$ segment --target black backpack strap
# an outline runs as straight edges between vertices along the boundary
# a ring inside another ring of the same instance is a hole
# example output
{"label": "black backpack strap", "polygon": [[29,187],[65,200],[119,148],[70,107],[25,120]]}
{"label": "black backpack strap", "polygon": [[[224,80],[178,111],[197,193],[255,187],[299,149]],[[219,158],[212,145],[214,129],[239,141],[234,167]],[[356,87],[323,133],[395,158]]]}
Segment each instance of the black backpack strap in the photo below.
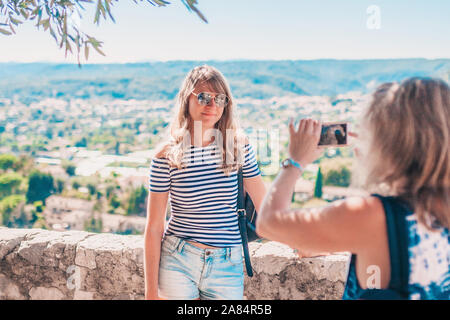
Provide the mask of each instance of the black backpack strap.
{"label": "black backpack strap", "polygon": [[243,181],[243,176],[242,167],[240,167],[238,171],[238,193],[237,206],[238,210],[241,209],[245,209],[245,195]]}
{"label": "black backpack strap", "polygon": [[372,194],[381,200],[384,208],[385,213],[390,255],[391,277],[388,290],[367,290],[363,298],[375,299],[379,298],[384,299],[408,299],[409,295],[408,290],[409,274],[408,231],[407,223],[406,219],[409,209],[397,199],[392,197],[384,197],[377,194]]}
{"label": "black backpack strap", "polygon": [[245,209],[245,195],[243,183],[243,177],[242,166],[238,172],[238,197],[237,201],[238,217],[239,228],[241,235],[244,254],[245,263],[247,274],[251,278],[253,275],[248,245],[247,228],[247,221]]}

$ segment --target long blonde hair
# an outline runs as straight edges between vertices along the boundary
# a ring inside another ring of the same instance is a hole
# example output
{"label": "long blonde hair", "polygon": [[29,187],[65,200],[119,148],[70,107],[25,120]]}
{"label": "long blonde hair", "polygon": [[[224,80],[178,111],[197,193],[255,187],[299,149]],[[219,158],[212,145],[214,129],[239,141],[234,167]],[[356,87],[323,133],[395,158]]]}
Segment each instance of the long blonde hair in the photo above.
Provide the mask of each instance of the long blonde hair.
{"label": "long blonde hair", "polygon": [[[213,67],[206,65],[202,65],[194,68],[189,72],[183,82],[177,97],[177,102],[178,112],[170,127],[170,141],[165,143],[165,156],[169,161],[170,165],[179,169],[183,167],[182,159],[186,146],[183,141],[191,131],[192,122],[189,112],[189,98],[192,92],[199,83],[206,83],[218,93],[222,93],[228,96],[229,100],[228,105],[224,108],[222,116],[215,125],[215,129],[219,130],[223,138],[222,145],[222,168],[227,175],[233,170],[238,169],[238,152],[244,138],[240,130],[234,114],[234,100],[232,96],[230,88],[225,78],[220,71]],[[230,138],[233,139],[233,148],[228,143]],[[226,135],[232,135],[231,137]]]}
{"label": "long blonde hair", "polygon": [[431,230],[435,226],[443,226],[450,229],[450,88],[444,81],[427,78],[410,78],[400,84],[394,83],[387,83],[380,86],[373,95],[373,100],[364,117],[363,127],[365,127],[369,142],[364,161],[366,169],[366,187],[370,189],[375,186],[384,186],[388,193],[402,198],[412,206],[418,216],[418,220]]}

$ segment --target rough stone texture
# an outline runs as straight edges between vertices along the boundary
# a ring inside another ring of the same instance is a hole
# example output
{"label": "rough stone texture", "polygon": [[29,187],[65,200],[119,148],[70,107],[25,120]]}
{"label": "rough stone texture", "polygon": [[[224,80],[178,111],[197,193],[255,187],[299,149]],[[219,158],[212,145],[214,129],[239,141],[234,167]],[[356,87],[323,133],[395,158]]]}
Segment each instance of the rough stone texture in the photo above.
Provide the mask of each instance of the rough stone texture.
{"label": "rough stone texture", "polygon": [[15,283],[8,279],[5,275],[1,274],[0,275],[0,299],[13,300],[17,300],[24,299],[24,296],[20,293],[19,288]]}
{"label": "rough stone texture", "polygon": [[250,278],[246,276],[245,281],[245,297],[250,300],[257,299],[277,300],[332,299],[341,299],[344,289],[347,273],[350,255],[345,253],[334,255],[299,259],[291,248],[280,243],[274,242],[262,243],[251,243],[250,246],[251,257],[254,276]]}
{"label": "rough stone texture", "polygon": [[56,288],[36,287],[35,289],[34,287],[30,290],[29,294],[31,300],[60,300],[64,299],[64,295],[61,291]]}
{"label": "rough stone texture", "polygon": [[[97,234],[80,231],[57,232],[38,229],[11,229],[0,227],[0,299],[79,299],[83,300],[102,299],[144,299],[143,243],[143,236],[126,236],[103,233]],[[349,258],[346,254],[312,258],[299,259],[289,247],[275,242],[251,243],[250,248],[254,272],[254,278],[245,277],[245,298],[250,299],[340,299],[343,292]]]}

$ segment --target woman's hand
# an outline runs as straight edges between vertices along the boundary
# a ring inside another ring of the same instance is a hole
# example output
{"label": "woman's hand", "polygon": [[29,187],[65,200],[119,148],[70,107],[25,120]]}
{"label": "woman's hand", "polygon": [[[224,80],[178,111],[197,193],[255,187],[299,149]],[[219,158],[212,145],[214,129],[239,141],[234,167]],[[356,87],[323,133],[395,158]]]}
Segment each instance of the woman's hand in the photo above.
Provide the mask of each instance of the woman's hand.
{"label": "woman's hand", "polygon": [[290,136],[289,143],[289,157],[300,164],[304,167],[311,163],[319,157],[323,150],[317,146],[319,143],[322,125],[320,121],[309,119],[301,119],[296,130],[294,125],[292,117],[289,124],[289,132]]}

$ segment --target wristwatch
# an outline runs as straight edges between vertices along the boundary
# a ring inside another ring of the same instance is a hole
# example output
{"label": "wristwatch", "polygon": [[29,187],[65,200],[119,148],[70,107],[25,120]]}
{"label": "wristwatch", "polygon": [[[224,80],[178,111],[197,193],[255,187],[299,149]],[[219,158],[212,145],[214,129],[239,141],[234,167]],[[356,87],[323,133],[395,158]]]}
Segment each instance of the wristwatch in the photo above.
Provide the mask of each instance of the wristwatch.
{"label": "wristwatch", "polygon": [[302,173],[304,169],[303,168],[299,163],[290,158],[287,158],[281,162],[281,166],[282,168],[286,168],[290,166],[293,166],[297,168],[298,168]]}

